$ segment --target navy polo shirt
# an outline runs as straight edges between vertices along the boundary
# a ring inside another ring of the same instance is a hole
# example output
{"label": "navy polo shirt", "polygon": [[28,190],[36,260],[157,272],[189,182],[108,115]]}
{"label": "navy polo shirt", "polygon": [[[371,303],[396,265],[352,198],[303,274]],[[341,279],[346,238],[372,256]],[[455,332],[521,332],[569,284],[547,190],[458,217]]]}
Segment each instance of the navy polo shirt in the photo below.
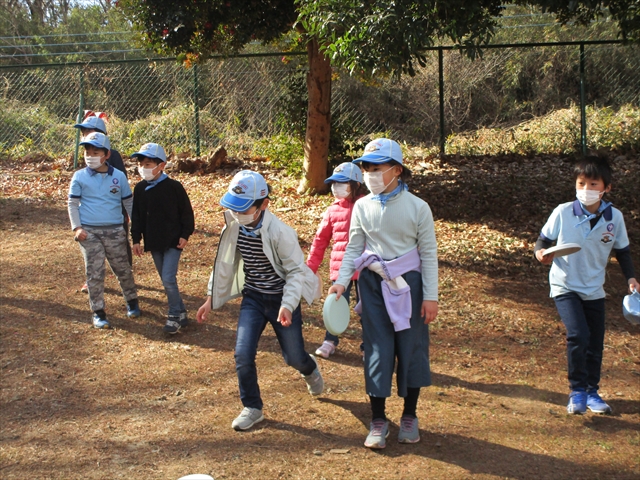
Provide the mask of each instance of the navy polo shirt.
{"label": "navy polo shirt", "polygon": [[553,212],[544,226],[541,233],[545,239],[559,244],[572,243],[580,244],[581,248],[579,252],[554,259],[549,276],[551,289],[550,296],[554,297],[575,291],[583,300],[593,300],[605,297],[604,286],[606,265],[613,249],[624,250],[630,247],[622,212],[608,204],[601,204],[601,216],[595,226],[591,228],[589,217],[584,211],[580,202],[576,200],[559,205]]}

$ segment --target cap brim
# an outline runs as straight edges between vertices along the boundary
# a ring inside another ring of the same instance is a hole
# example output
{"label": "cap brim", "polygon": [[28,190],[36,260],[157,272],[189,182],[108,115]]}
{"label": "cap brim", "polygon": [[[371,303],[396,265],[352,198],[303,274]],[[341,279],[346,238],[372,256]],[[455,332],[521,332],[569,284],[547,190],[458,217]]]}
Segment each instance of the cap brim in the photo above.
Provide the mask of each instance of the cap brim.
{"label": "cap brim", "polygon": [[77,128],[82,128],[93,129],[98,131],[106,135],[105,131],[100,128],[97,127],[97,126],[89,124],[79,123],[81,124],[76,124],[72,127]]}
{"label": "cap brim", "polygon": [[[369,163],[376,164],[387,163],[394,160],[393,158],[387,156],[381,155],[372,154],[370,155],[366,155],[357,159],[353,160],[353,163],[367,162]],[[401,163],[403,162],[398,162]]]}
{"label": "cap brim", "polygon": [[238,212],[242,212],[248,210],[254,202],[256,200],[250,199],[246,199],[240,198],[228,192],[220,199],[220,205],[231,210]]}
{"label": "cap brim", "polygon": [[91,141],[84,141],[79,143],[80,146],[84,146],[89,145],[99,148],[103,148],[109,150],[110,150],[110,147],[105,146],[99,143]]}
{"label": "cap brim", "polygon": [[166,160],[161,158],[149,152],[143,151],[139,151],[141,152],[136,152],[132,154],[131,153],[131,157],[146,157],[160,160],[161,161],[166,162]]}
{"label": "cap brim", "polygon": [[352,180],[348,177],[344,175],[340,174],[335,174],[325,180],[324,183],[337,182],[348,182]]}

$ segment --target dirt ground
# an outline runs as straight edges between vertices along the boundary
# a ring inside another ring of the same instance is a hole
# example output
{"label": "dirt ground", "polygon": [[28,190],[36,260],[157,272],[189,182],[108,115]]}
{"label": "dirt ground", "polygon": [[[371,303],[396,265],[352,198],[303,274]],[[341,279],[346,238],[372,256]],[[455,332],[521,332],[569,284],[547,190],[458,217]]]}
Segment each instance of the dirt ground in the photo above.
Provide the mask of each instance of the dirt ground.
{"label": "dirt ground", "polygon": [[[359,325],[355,317],[333,357],[319,362],[327,387],[320,397],[310,398],[298,373],[284,364],[273,331],[266,328],[257,359],[266,420],[248,433],[231,430],[231,422],[241,410],[233,357],[238,301],[212,313],[207,324],[193,324],[173,337],[161,333],[167,301],[149,255],[133,261],[144,316],[129,321],[114,274],[107,275],[107,312],[114,328],[105,332],[91,328],[87,297],[78,290],[84,281],[82,259],[69,227],[65,201],[71,172],[39,165],[0,164],[0,232],[0,386],[1,390],[0,475],[1,479],[175,479],[191,473],[207,473],[217,479],[499,479],[640,479],[640,327],[629,325],[620,314],[626,281],[613,261],[607,278],[607,324],[601,393],[614,409],[611,416],[568,416],[565,412],[567,393],[564,329],[548,296],[547,268],[532,261],[532,248],[541,227],[554,206],[575,196],[567,158],[421,158],[419,152],[408,162],[414,173],[412,189],[428,201],[436,219],[440,264],[440,314],[431,327],[433,386],[423,389],[418,406],[422,442],[406,446],[396,443],[402,401],[396,395],[387,401],[392,430],[386,450],[372,451],[362,446],[371,416],[363,380]],[[233,165],[210,176],[176,175],[188,190],[196,211],[197,229],[182,258],[179,280],[192,319],[203,301],[221,227],[221,210],[217,203],[232,175]],[[297,230],[306,252],[329,197],[298,197],[293,180],[248,162],[246,166],[262,169],[274,189],[272,210]],[[639,159],[630,155],[615,159],[616,176],[611,198],[626,216],[636,267],[640,271],[640,238]],[[315,350],[324,336],[320,303],[303,307],[304,333],[308,351]]]}

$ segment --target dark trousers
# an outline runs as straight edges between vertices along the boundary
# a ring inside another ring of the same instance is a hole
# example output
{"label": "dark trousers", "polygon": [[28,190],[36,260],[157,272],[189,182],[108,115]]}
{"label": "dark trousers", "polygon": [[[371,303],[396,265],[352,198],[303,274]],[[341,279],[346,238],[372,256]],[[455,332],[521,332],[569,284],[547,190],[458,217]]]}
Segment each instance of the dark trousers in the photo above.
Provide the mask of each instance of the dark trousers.
{"label": "dark trousers", "polygon": [[582,300],[577,293],[567,293],[554,298],[558,312],[566,328],[567,357],[568,367],[568,378],[571,390],[597,390],[599,386],[604,343],[605,321],[605,303],[604,298],[590,301]]}

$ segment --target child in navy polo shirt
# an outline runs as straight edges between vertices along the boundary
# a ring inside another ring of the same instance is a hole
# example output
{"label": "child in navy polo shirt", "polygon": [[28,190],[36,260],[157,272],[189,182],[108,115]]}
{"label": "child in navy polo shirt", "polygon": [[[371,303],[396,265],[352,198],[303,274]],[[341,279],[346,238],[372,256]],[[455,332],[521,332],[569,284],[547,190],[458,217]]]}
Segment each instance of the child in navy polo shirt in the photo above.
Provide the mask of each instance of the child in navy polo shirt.
{"label": "child in navy polo shirt", "polygon": [[203,322],[212,309],[217,309],[231,299],[242,297],[238,321],[235,351],[235,360],[241,400],[244,409],[232,423],[232,429],[243,431],[264,420],[262,401],[255,362],[259,340],[267,324],[271,324],[280,345],[285,362],[302,374],[311,395],[322,394],[324,383],[315,359],[305,351],[302,330],[301,299],[313,302],[319,287],[317,278],[306,264],[295,230],[281,221],[268,210],[270,190],[264,178],[257,172],[242,170],[234,176],[219,205],[229,210],[224,212],[225,226],[221,234],[213,270],[208,284],[208,297],[197,313],[197,322]]}
{"label": "child in navy polo shirt", "polygon": [[[187,312],[179,290],[176,277],[181,254],[194,230],[194,214],[188,195],[180,182],[168,177],[164,170],[166,163],[166,155],[163,147],[155,143],[147,143],[131,156],[138,159],[139,166],[138,170],[143,180],[135,186],[132,216],[132,225],[133,253],[140,257],[146,251],[150,251],[155,265],[163,284],[168,301],[168,316],[163,331],[173,335],[188,324]],[[144,237],[144,248],[139,244]]]}
{"label": "child in navy polo shirt", "polygon": [[[571,391],[567,407],[568,414],[583,414],[588,407],[593,413],[611,413],[611,408],[598,394],[604,342],[605,320],[605,293],[603,288],[606,267],[612,249],[632,291],[640,287],[635,277],[629,247],[629,242],[622,213],[609,202],[602,200],[603,195],[611,190],[612,171],[607,159],[591,156],[578,162],[574,169],[577,200],[559,205],[555,209],[544,226],[534,249],[535,257],[545,265],[552,264],[549,276],[551,291],[550,295],[554,300],[559,314],[566,328],[568,376]],[[581,245],[581,250],[573,254],[555,258],[553,253],[545,256],[545,252],[554,242],[558,244],[575,243]]]}
{"label": "child in navy polo shirt", "polygon": [[75,240],[78,241],[84,258],[90,305],[93,315],[92,320],[95,328],[110,328],[105,312],[104,291],[105,259],[108,261],[120,284],[127,306],[127,317],[134,318],[140,316],[136,289],[131,268],[128,261],[126,244],[127,240],[123,224],[122,204],[130,214],[132,205],[132,194],[127,179],[124,174],[107,163],[110,155],[110,143],[108,137],[101,133],[93,132],[86,136],[80,144],[85,147],[85,162],[87,167],[76,172],[72,178],[69,192],[68,209]]}

